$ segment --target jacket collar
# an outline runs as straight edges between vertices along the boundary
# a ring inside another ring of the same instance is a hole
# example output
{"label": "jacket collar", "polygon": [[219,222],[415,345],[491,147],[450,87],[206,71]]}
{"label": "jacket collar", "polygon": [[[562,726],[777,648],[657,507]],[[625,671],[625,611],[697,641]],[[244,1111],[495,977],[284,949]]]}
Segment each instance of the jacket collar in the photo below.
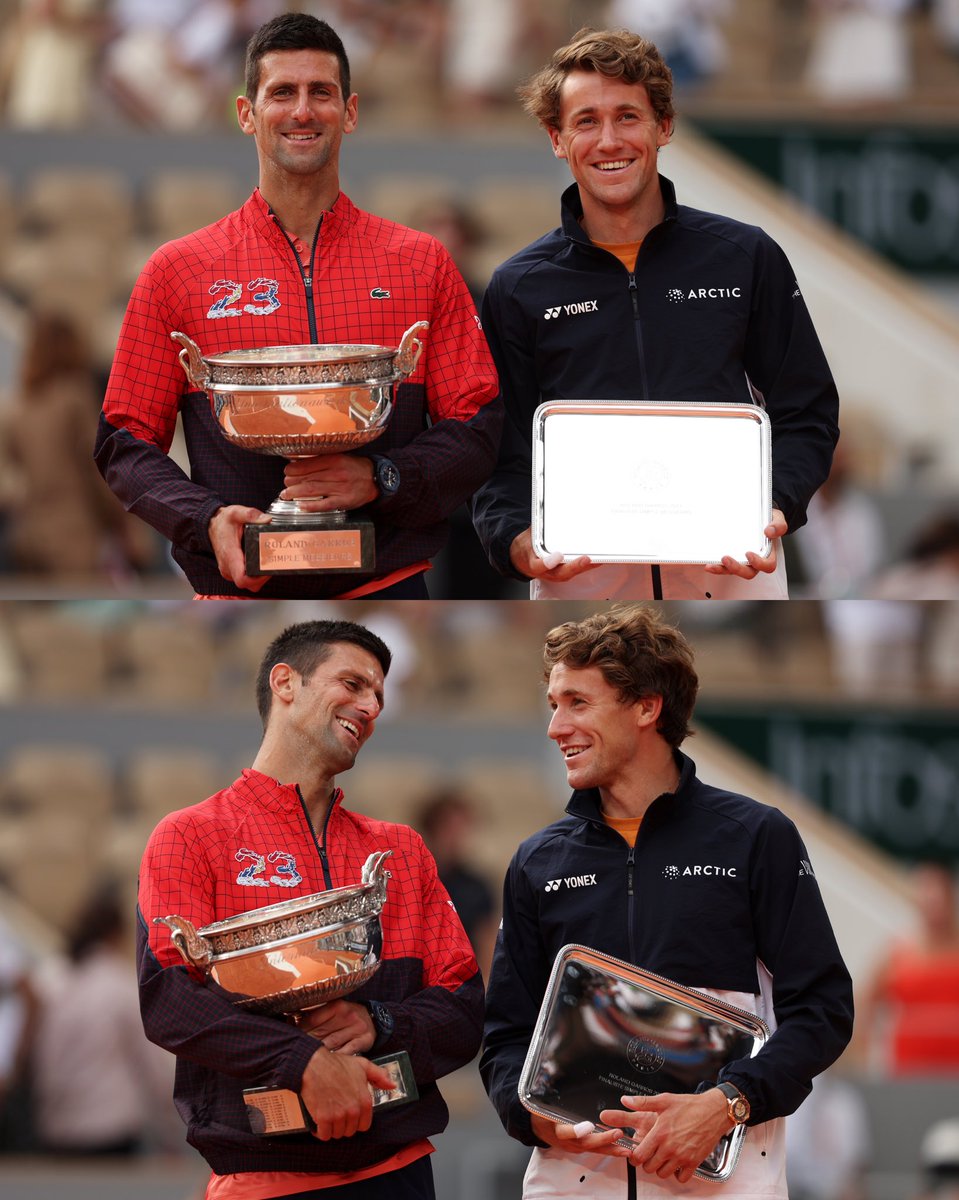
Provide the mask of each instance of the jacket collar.
{"label": "jacket collar", "polygon": [[[573,791],[565,811],[571,816],[606,825],[601,810],[600,794],[598,788]],[[688,793],[696,777],[696,770],[694,761],[680,751],[675,749],[674,754],[675,761],[680,768],[680,778],[675,792],[665,793],[654,800],[648,811],[659,806],[660,802],[684,798]]]}
{"label": "jacket collar", "polygon": [[[587,245],[591,244],[580,222],[583,215],[583,208],[578,186],[574,183],[563,192],[561,199],[561,210],[562,230],[569,239]],[[674,184],[660,173],[659,178],[660,188],[665,208],[664,224],[677,219],[678,209]]]}
{"label": "jacket collar", "polygon": [[[359,219],[360,211],[344,192],[339,192],[331,210],[324,213],[320,233],[320,241],[329,241],[343,237]],[[267,236],[282,243],[286,242],[285,234],[276,220],[268,203],[257,188],[244,205],[244,212],[259,229]]]}
{"label": "jacket collar", "polygon": [[[297,783],[284,784],[252,768],[246,768],[233,785],[233,790],[240,798],[277,812],[294,811],[298,812],[303,809]],[[334,808],[340,805],[344,798],[344,792],[338,787],[334,787],[332,795],[332,804]]]}

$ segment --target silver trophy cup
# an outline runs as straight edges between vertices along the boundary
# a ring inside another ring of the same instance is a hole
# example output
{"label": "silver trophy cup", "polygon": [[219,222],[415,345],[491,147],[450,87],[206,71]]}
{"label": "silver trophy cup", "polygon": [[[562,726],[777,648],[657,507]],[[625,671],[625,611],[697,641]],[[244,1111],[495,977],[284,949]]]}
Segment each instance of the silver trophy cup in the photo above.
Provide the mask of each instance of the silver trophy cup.
{"label": "silver trophy cup", "polygon": [[[266,347],[205,356],[195,342],[179,330],[169,336],[182,347],[178,358],[192,387],[207,394],[220,433],[233,445],[262,454],[299,458],[345,452],[365,446],[383,433],[392,413],[396,386],[415,370],[429,323],[422,321],[410,326],[395,349],[379,345],[319,344]],[[375,564],[373,523],[368,519],[355,517],[342,510],[318,513],[305,510],[302,506],[323,496],[294,500],[275,499],[269,507],[270,525],[246,525],[243,540],[248,574],[310,574],[337,571],[371,571]]]}
{"label": "silver trophy cup", "polygon": [[[233,1004],[249,1011],[280,1016],[297,1021],[302,1012],[348,995],[368,981],[379,968],[382,949],[381,915],[390,874],[382,865],[393,851],[381,851],[371,855],[363,866],[360,884],[316,893],[241,913],[197,930],[187,918],[175,914],[155,919],[170,929],[173,943],[185,961],[231,994]],[[310,1120],[297,1095],[285,1089],[255,1088],[243,1091],[253,1129],[262,1134],[295,1133],[310,1129]],[[405,1050],[374,1061],[387,1068],[397,1085],[393,1091],[373,1091],[374,1106],[381,1107],[417,1098],[416,1086]]]}

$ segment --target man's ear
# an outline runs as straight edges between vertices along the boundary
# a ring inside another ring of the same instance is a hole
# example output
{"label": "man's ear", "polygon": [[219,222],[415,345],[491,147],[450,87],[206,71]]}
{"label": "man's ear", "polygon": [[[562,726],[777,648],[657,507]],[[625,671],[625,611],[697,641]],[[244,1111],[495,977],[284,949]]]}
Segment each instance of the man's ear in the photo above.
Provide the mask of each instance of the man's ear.
{"label": "man's ear", "polygon": [[637,725],[641,728],[656,727],[660,718],[663,706],[663,699],[661,695],[646,695],[636,701],[633,707]]}
{"label": "man's ear", "polygon": [[237,117],[239,126],[242,132],[252,136],[255,131],[253,120],[253,107],[252,103],[246,95],[239,95],[236,100]]}
{"label": "man's ear", "polygon": [[560,131],[550,126],[547,130],[553,149],[554,154],[557,158],[566,159],[567,155],[565,148],[561,142]]}
{"label": "man's ear", "polygon": [[274,665],[270,673],[269,680],[272,693],[279,700],[284,703],[291,703],[294,696],[294,681],[299,675],[289,664],[281,662]]}

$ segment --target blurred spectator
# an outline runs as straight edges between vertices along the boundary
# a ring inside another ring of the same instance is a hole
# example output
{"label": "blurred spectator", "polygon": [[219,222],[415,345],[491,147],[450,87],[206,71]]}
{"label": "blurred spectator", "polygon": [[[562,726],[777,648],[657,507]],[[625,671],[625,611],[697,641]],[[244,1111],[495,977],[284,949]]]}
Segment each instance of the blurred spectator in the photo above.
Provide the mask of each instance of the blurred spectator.
{"label": "blurred spectator", "polygon": [[440,879],[448,891],[465,930],[472,944],[483,975],[487,979],[498,923],[498,911],[489,882],[472,867],[469,858],[469,842],[476,824],[476,813],[471,802],[459,787],[449,786],[438,790],[424,802],[414,823],[437,862]]}
{"label": "blurred spectator", "polygon": [[552,41],[552,34],[546,31],[550,18],[544,15],[547,7],[534,0],[483,0],[482,4],[470,0],[448,0],[443,65],[445,91],[453,105],[468,115],[475,115],[513,101],[515,88],[523,72],[520,62],[530,50],[536,58],[539,49]]}
{"label": "blurred spectator", "polygon": [[955,877],[946,865],[927,861],[916,866],[913,883],[918,926],[911,938],[895,941],[876,971],[864,1001],[861,1025],[870,1059],[880,1058],[879,1067],[890,1075],[954,1075],[959,1079],[959,918]]}
{"label": "blurred spectator", "polygon": [[13,128],[46,129],[81,128],[89,118],[94,64],[104,27],[103,13],[106,0],[21,0],[19,12],[6,34],[0,53],[0,93],[5,123]]}
{"label": "blurred spectator", "polygon": [[791,548],[800,560],[802,577],[809,581],[804,593],[818,599],[836,599],[861,596],[863,587],[885,561],[885,528],[878,507],[856,483],[846,443],[841,440],[836,448],[829,476],[808,505],[808,523],[793,534]]}
{"label": "blurred spectator", "polygon": [[906,18],[916,0],[810,0],[810,6],[816,18],[806,72],[806,86],[813,95],[828,103],[864,103],[902,99],[912,86],[911,56]]}
{"label": "blurred spectator", "polygon": [[243,62],[247,38],[262,23],[288,9],[283,0],[166,0],[161,6],[153,0],[110,0],[113,33],[104,53],[103,84],[128,117],[147,130],[195,131],[198,127],[219,125],[234,119],[231,99],[242,90]]}
{"label": "blurred spectator", "polygon": [[485,238],[485,231],[467,204],[451,196],[438,195],[429,201],[424,203],[411,214],[409,223],[411,227],[433,235],[447,248],[462,275],[478,308],[488,280],[476,278],[473,257]]}
{"label": "blurred spectator", "polygon": [[929,1129],[923,1139],[920,1150],[920,1165],[923,1189],[917,1200],[959,1200],[959,1117],[950,1117],[937,1122]]}
{"label": "blurred spectator", "polygon": [[125,914],[112,888],[98,888],[75,916],[66,944],[68,960],[61,973],[52,974],[43,990],[31,1058],[36,1133],[42,1152],[49,1154],[94,1156],[131,1156],[141,1151],[169,1126],[169,1102],[173,1081],[173,1058],[148,1042],[142,1030],[135,972],[126,937]]}
{"label": "blurred spectator", "polygon": [[959,0],[930,0],[932,26],[939,41],[944,48],[952,54],[959,55]]}
{"label": "blurred spectator", "polygon": [[17,572],[72,579],[101,577],[104,570],[124,574],[149,564],[153,541],[146,527],[126,514],[97,473],[92,456],[99,402],[96,376],[84,339],[71,318],[53,312],[36,312],[29,317],[18,390],[4,419],[7,460],[5,498],[10,507],[7,516],[8,557]]}
{"label": "blurred spectator", "polygon": [[868,595],[874,598],[892,600],[959,600],[959,513],[943,512],[934,516],[918,530],[900,562],[893,565],[878,575],[868,589]]}
{"label": "blurred spectator", "polygon": [[643,36],[656,44],[672,72],[675,86],[692,85],[716,75],[725,67],[727,55],[726,44],[721,28],[721,20],[729,14],[733,0],[611,0],[605,20],[607,27],[628,29]]}
{"label": "blurred spectator", "polygon": [[27,1074],[26,1070],[29,1050],[38,1011],[38,999],[30,978],[28,957],[6,920],[0,919],[0,1152],[20,1152],[30,1149],[32,1134]]}
{"label": "blurred spectator", "polygon": [[786,1122],[786,1162],[789,1200],[866,1200],[865,1176],[871,1157],[871,1142],[867,1110],[861,1091],[833,1067],[816,1078],[812,1093]]}
{"label": "blurred spectator", "polygon": [[828,478],[809,503],[809,522],[793,534],[791,550],[799,559],[799,574],[807,582],[802,593],[818,600],[840,600],[847,596],[861,596],[864,587],[886,560],[886,528],[876,504],[857,484],[845,442],[840,442],[836,449]]}

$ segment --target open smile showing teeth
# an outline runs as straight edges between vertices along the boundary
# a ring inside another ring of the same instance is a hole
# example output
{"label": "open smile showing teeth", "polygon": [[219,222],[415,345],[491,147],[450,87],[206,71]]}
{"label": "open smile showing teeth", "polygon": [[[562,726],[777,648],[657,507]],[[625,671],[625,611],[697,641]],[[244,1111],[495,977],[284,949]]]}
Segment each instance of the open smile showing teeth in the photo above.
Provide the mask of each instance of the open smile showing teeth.
{"label": "open smile showing teeth", "polygon": [[359,727],[353,723],[345,719],[337,717],[338,723],[354,736],[358,741],[360,734]]}
{"label": "open smile showing teeth", "polygon": [[587,749],[585,746],[571,746],[564,749],[563,753],[566,760],[573,758]]}
{"label": "open smile showing teeth", "polygon": [[593,164],[601,171],[608,171],[622,169],[630,165],[630,160],[618,160],[620,161],[599,163]]}

